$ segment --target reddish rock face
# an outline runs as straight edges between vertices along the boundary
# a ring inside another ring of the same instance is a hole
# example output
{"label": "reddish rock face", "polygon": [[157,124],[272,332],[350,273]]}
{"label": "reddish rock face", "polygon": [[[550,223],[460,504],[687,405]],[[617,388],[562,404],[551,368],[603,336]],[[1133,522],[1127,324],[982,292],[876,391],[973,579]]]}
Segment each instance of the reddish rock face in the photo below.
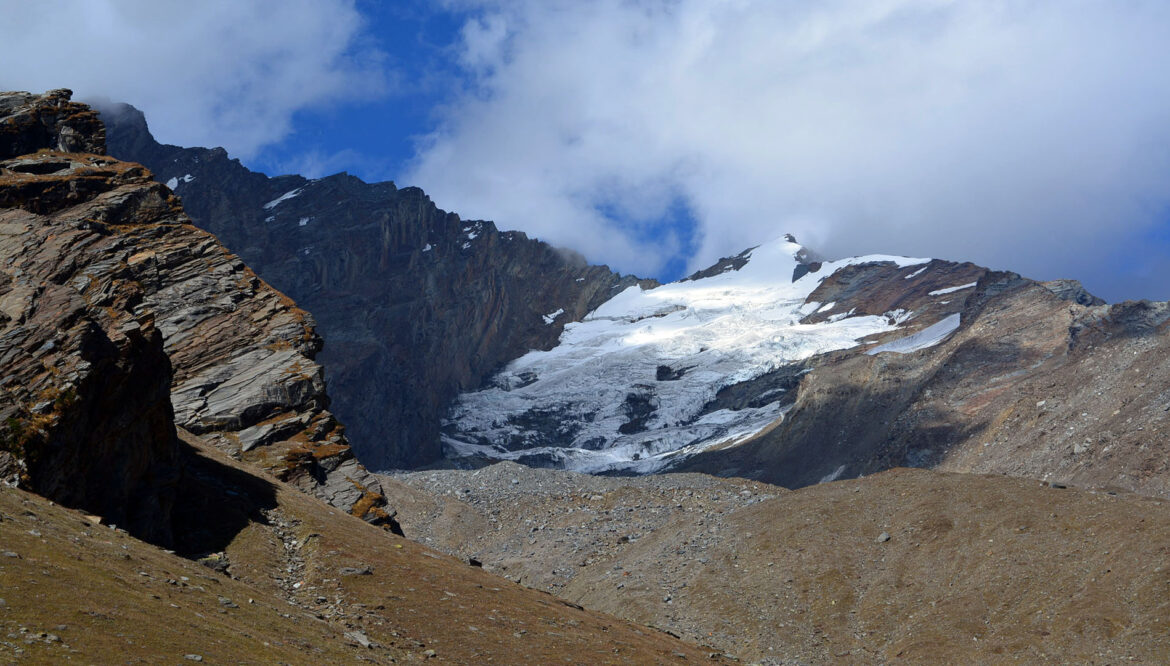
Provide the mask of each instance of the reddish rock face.
{"label": "reddish rock face", "polygon": [[[85,508],[160,544],[170,541],[170,512],[181,467],[175,423],[290,482],[374,523],[391,521],[378,484],[354,458],[341,426],[329,411],[321,367],[311,359],[322,345],[309,316],[255,275],[210,235],[191,226],[176,197],[143,167],[96,154],[58,152],[53,146],[77,143],[100,151],[102,138],[67,133],[96,117],[57,92],[42,96],[0,95],[0,108],[12,114],[0,119],[0,128],[24,127],[32,117],[41,120],[37,152],[0,161],[0,363],[5,368],[0,399],[0,475],[64,504]],[[70,110],[69,123],[50,124],[46,119],[61,116]],[[37,144],[12,140],[20,149]]]}

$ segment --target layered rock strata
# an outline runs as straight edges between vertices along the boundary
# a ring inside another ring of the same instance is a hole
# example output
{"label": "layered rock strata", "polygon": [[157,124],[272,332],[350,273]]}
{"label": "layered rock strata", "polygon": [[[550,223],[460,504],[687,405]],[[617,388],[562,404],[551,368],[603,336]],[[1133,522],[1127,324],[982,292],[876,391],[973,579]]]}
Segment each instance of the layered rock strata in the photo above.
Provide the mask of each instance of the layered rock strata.
{"label": "layered rock strata", "polygon": [[[48,496],[122,522],[121,515],[141,532],[165,531],[172,484],[177,476],[175,424],[211,439],[224,449],[370,522],[391,522],[379,485],[354,458],[342,427],[330,412],[321,366],[312,360],[322,344],[307,313],[265,283],[207,233],[191,225],[177,198],[142,166],[91,153],[65,153],[52,149],[63,142],[50,133],[38,152],[0,161],[0,267],[9,277],[0,300],[5,329],[6,400],[2,410],[8,428],[1,462],[7,477]],[[24,123],[27,117],[49,118],[51,109],[70,109],[70,128],[98,122],[58,91],[44,96],[0,94],[0,108],[17,109],[0,127]],[[83,145],[100,150],[100,134]]]}
{"label": "layered rock strata", "polygon": [[69,101],[67,90],[42,95],[0,94],[0,276],[0,470],[0,481],[22,486],[66,505],[82,507],[157,543],[171,542],[171,513],[179,471],[178,445],[169,398],[171,367],[151,315],[138,310],[144,291],[132,277],[105,264],[105,255],[114,240],[105,219],[116,210],[117,217],[148,225],[178,212],[176,201],[162,188],[151,186],[128,192],[121,187],[141,174],[142,168],[110,168],[114,161],[94,155],[69,155],[49,151],[61,145],[101,150],[101,137],[82,133],[100,125],[94,113]]}

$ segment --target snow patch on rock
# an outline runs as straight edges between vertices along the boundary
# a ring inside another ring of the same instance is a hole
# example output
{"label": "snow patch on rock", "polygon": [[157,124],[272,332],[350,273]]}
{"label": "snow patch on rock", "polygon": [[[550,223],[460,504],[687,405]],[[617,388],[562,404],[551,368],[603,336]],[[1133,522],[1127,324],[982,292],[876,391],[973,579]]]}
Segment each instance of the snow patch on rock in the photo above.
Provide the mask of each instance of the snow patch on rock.
{"label": "snow patch on rock", "polygon": [[976,286],[978,282],[969,283],[952,287],[935,290],[927,293],[928,295],[933,296],[943,295],[971,288]]}
{"label": "snow patch on rock", "polygon": [[279,197],[263,205],[264,210],[270,210],[286,200],[293,198],[299,195],[304,188],[301,187],[285,193]]}
{"label": "snow patch on rock", "polygon": [[959,327],[961,318],[960,313],[954,313],[936,323],[908,336],[880,345],[865,352],[871,356],[882,352],[909,353],[937,345],[944,340]]}

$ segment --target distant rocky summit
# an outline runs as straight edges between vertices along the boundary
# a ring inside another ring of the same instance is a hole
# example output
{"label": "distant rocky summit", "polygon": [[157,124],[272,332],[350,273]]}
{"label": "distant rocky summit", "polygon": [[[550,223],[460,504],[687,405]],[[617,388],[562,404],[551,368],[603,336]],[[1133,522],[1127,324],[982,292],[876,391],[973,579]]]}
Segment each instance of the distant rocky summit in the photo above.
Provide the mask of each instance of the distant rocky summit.
{"label": "distant rocky summit", "polygon": [[908,351],[890,347],[890,337],[905,338],[905,333],[886,334],[867,347],[833,352],[817,359],[802,376],[786,418],[734,449],[702,453],[687,461],[681,468],[747,476],[794,488],[833,479],[861,476],[898,466],[923,467],[945,471],[1001,474],[1170,497],[1170,469],[1165,448],[1170,425],[1170,304],[1141,301],[1107,305],[1066,281],[1042,284],[1010,273],[971,269],[939,280],[956,267],[933,261],[916,277],[889,265],[867,264],[825,281],[809,300],[838,303],[837,308],[869,313],[900,307],[922,315],[942,306],[958,314],[960,324],[939,343]]}
{"label": "distant rocky summit", "polygon": [[500,460],[596,473],[701,472],[754,479],[794,488],[906,466],[961,472],[998,473],[1170,497],[1170,472],[1163,444],[1170,435],[1170,304],[1141,302],[1106,305],[1071,279],[1044,283],[962,262],[867,255],[832,262],[815,257],[788,235],[724,260],[686,280],[650,289],[631,287],[566,329],[555,347],[521,356],[479,390],[458,396],[444,428],[448,454],[465,465]]}
{"label": "distant rocky summit", "polygon": [[567,322],[576,321],[630,284],[654,284],[623,276],[517,232],[499,232],[491,222],[467,221],[437,208],[419,188],[397,188],[392,182],[368,184],[344,173],[316,180],[293,176],[271,178],[248,170],[222,150],[161,145],[151,137],[141,111],[120,105],[103,109],[112,156],[143,163],[180,196],[194,223],[215,235],[263,278],[313,314],[327,343],[321,355],[337,414],[345,423],[362,461],[373,468],[414,467],[441,460],[439,424],[456,394],[478,388],[487,377],[527,351],[552,347]]}

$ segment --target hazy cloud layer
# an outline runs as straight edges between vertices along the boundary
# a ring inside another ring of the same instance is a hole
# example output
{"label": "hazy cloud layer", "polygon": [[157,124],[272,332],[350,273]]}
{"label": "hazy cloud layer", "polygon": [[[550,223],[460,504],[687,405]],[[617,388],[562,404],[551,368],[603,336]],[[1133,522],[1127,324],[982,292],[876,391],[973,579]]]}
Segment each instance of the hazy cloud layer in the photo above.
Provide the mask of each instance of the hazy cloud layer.
{"label": "hazy cloud layer", "polygon": [[[787,231],[830,255],[887,252],[971,260],[1040,277],[1077,276],[1107,295],[1170,296],[1164,283],[1140,289],[1151,276],[1165,281],[1166,243],[1133,244],[1166,223],[1170,189],[1170,39],[1170,3],[1134,1],[964,2],[937,0],[867,0],[814,3],[765,0],[600,0],[596,2],[519,0],[454,3],[474,13],[462,32],[461,61],[472,85],[448,108],[405,182],[421,185],[444,207],[526,230],[628,271],[653,274],[671,253],[686,253],[687,230],[659,241],[652,225],[666,211],[686,206],[697,222],[693,268]],[[1134,252],[1133,269],[1118,257]]]}
{"label": "hazy cloud layer", "polygon": [[145,112],[157,139],[181,145],[225,146],[237,157],[249,158],[263,145],[283,139],[290,132],[292,113],[312,105],[364,98],[379,94],[386,87],[378,50],[362,37],[362,19],[351,0],[201,0],[197,2],[160,2],[156,0],[0,0],[0,89],[36,90],[71,87],[77,99],[100,97],[132,103]]}

